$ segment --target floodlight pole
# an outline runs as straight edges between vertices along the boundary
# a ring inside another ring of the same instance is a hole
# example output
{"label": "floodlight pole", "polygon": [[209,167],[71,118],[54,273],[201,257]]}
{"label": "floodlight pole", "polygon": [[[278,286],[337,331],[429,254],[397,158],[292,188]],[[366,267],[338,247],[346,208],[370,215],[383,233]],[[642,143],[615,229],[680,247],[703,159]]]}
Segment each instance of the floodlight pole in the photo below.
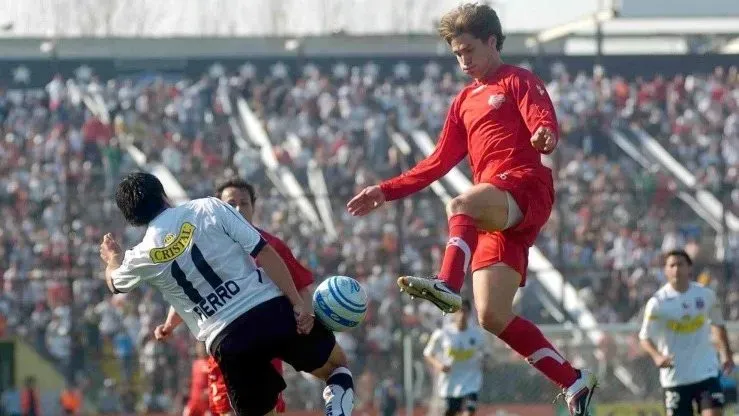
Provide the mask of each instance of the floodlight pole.
{"label": "floodlight pole", "polygon": [[595,18],[596,25],[595,38],[596,44],[595,65],[598,66],[602,64],[604,35],[603,32],[603,24],[601,20]]}
{"label": "floodlight pole", "polygon": [[604,38],[603,27],[603,23],[614,19],[618,14],[616,10],[612,7],[608,7],[591,15],[560,25],[542,30],[526,40],[526,45],[531,48],[535,48],[536,53],[539,64],[543,50],[543,44],[551,42],[555,40],[566,38],[572,34],[582,30],[587,30],[595,26],[596,53],[595,60],[596,65],[600,63],[603,53],[603,42]]}

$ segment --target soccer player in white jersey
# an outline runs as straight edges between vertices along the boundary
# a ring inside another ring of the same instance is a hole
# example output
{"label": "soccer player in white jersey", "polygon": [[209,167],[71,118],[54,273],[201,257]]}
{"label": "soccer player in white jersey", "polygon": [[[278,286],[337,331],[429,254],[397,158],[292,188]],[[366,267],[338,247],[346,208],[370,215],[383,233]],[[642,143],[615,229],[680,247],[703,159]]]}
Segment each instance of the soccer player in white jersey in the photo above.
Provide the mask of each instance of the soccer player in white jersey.
{"label": "soccer player in white jersey", "polygon": [[478,326],[469,325],[471,306],[469,301],[463,300],[461,309],[453,315],[453,324],[445,326],[434,331],[424,351],[424,356],[428,364],[438,373],[437,386],[440,397],[444,399],[446,404],[444,416],[455,416],[464,410],[468,416],[472,416],[475,412],[479,393],[482,385],[482,361],[486,354],[486,342],[484,334]]}
{"label": "soccer player in white jersey", "polygon": [[[133,173],[122,180],[116,191],[116,202],[126,221],[135,226],[148,226],[142,242],[124,253],[109,233],[101,243],[101,257],[106,264],[105,276],[109,289],[115,293],[128,292],[144,282],[156,287],[184,321],[197,339],[205,342],[208,352],[215,357],[223,374],[232,406],[237,415],[259,416],[273,414],[278,395],[286,386],[284,381],[271,364],[272,359],[279,358],[291,364],[296,370],[308,372],[324,380],[333,394],[326,395],[326,415],[350,415],[353,407],[353,383],[351,373],[342,364],[343,355],[337,347],[333,333],[320,324],[314,325],[311,305],[301,298],[283,261],[254,228],[231,206],[215,198],[197,199],[176,207],[170,206],[160,180],[148,173]],[[255,258],[264,269],[256,267]]]}
{"label": "soccer player in white jersey", "polygon": [[[718,377],[722,369],[726,374],[733,371],[734,365],[725,327],[720,303],[714,291],[691,280],[692,261],[685,251],[675,250],[665,254],[664,270],[668,283],[658,290],[647,303],[643,323],[639,334],[642,348],[650,355],[660,372],[660,382],[663,388],[667,416],[693,416],[695,407],[702,416],[721,416],[724,399]],[[719,349],[718,354],[712,342],[712,332],[718,342]]]}

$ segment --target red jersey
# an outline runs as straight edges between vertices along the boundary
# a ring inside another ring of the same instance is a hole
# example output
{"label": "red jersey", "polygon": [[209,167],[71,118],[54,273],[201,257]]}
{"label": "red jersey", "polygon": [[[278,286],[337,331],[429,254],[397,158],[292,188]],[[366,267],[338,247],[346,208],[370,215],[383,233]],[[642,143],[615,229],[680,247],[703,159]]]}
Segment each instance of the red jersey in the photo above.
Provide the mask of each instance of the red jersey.
{"label": "red jersey", "polygon": [[286,265],[298,291],[300,291],[314,282],[314,279],[311,271],[304,267],[294,256],[292,252],[282,240],[275,236],[263,230],[259,229],[258,230],[267,243],[273,248],[282,259]]}
{"label": "red jersey", "polygon": [[444,175],[468,155],[472,169],[475,183],[487,182],[494,177],[512,171],[527,171],[537,175],[551,177],[551,171],[541,163],[541,155],[530,143],[531,136],[541,126],[547,127],[556,133],[558,125],[553,105],[541,80],[529,71],[515,66],[505,64],[482,82],[476,82],[465,87],[452,102],[434,152],[410,170],[399,176],[384,182],[380,186],[387,200],[396,200],[421,190]]}

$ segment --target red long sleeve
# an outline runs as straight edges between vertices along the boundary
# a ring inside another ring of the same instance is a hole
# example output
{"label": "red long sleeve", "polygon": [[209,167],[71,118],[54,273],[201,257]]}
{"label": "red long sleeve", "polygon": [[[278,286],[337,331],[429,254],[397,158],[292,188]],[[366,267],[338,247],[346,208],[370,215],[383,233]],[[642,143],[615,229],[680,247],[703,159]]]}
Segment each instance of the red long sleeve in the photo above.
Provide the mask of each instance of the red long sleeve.
{"label": "red long sleeve", "polygon": [[275,236],[260,229],[259,231],[269,245],[275,250],[285,263],[288,269],[298,291],[299,291],[315,282],[311,271],[304,267],[294,256],[292,252],[286,244],[282,240]]}
{"label": "red long sleeve", "polygon": [[521,116],[531,135],[540,127],[548,127],[558,135],[558,123],[553,105],[543,84],[533,73],[526,71],[520,71],[519,76],[510,78],[510,90],[517,103]]}
{"label": "red long sleeve", "polygon": [[434,152],[408,171],[396,177],[383,182],[379,185],[388,201],[400,199],[421,190],[442,177],[460,162],[467,155],[467,141],[465,129],[458,113],[459,109],[459,101],[455,100],[448,111],[446,119]]}

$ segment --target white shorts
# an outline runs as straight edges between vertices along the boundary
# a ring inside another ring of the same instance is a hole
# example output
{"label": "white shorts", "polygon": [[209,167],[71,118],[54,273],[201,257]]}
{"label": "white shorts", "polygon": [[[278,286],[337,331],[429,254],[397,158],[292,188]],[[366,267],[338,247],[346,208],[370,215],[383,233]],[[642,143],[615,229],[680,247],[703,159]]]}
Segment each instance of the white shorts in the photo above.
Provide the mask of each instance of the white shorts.
{"label": "white shorts", "polygon": [[513,197],[510,192],[506,191],[505,194],[506,194],[508,211],[506,225],[505,223],[504,229],[508,229],[518,224],[522,220],[523,216],[522,211]]}
{"label": "white shorts", "polygon": [[[507,219],[504,229],[508,229],[515,226],[522,220],[523,215],[521,210],[517,203],[513,197],[510,193],[506,191],[505,194],[506,194],[508,210]],[[492,265],[492,267],[509,266],[503,262],[499,262]]]}

